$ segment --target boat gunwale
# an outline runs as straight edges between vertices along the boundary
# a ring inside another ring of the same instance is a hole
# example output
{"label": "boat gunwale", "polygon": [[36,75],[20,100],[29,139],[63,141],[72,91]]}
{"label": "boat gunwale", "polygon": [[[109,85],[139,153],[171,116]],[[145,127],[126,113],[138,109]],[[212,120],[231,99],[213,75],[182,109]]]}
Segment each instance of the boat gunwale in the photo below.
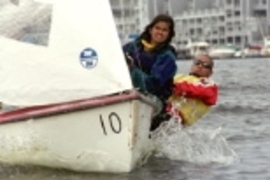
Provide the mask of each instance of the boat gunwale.
{"label": "boat gunwale", "polygon": [[109,95],[83,99],[66,102],[54,104],[34,106],[25,107],[19,108],[5,112],[0,112],[0,124],[12,123],[13,122],[24,121],[32,119],[36,119],[44,117],[48,117],[54,115],[58,115],[78,111],[100,107],[109,105],[114,104],[119,102],[123,102],[135,100],[139,100],[155,108],[156,107],[155,103],[151,99],[135,90],[130,90],[119,93],[116,93]]}

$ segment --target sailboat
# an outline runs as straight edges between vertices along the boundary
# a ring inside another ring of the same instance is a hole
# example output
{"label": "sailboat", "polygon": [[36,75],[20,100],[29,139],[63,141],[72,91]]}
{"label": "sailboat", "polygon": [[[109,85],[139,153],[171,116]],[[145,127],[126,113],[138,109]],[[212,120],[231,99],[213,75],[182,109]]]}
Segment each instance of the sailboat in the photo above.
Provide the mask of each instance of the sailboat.
{"label": "sailboat", "polygon": [[0,113],[0,162],[13,165],[35,165],[84,172],[130,172],[136,167],[144,163],[151,152],[149,145],[149,129],[152,115],[156,107],[153,100],[141,94],[133,88],[127,66],[124,58],[114,22],[109,0],[23,0],[16,1],[8,0],[0,5],[0,55],[1,59],[0,68],[0,101],[15,108]]}

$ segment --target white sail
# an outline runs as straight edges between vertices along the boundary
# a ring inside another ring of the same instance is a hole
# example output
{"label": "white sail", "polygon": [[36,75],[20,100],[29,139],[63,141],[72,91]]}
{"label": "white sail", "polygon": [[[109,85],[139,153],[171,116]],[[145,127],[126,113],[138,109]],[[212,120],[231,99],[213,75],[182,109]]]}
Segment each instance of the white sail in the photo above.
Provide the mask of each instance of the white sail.
{"label": "white sail", "polygon": [[[37,17],[29,16],[32,22],[26,21],[25,27],[20,23],[20,31],[13,33],[9,36],[0,32],[0,92],[0,101],[10,104],[23,106],[47,104],[92,97],[119,92],[132,88],[129,72],[125,62],[108,0],[55,0],[54,4],[51,5],[53,9],[51,13],[47,7],[48,14],[46,14],[43,7],[42,14],[36,13]],[[34,1],[22,7],[37,5],[45,5],[42,3]],[[47,26],[43,28],[37,27],[43,24],[47,22]],[[20,18],[19,13],[18,16],[10,16]],[[27,12],[31,15],[34,12]],[[20,9],[19,5],[18,7],[14,9]],[[10,18],[10,22],[14,20]],[[18,22],[25,22],[16,20]]]}

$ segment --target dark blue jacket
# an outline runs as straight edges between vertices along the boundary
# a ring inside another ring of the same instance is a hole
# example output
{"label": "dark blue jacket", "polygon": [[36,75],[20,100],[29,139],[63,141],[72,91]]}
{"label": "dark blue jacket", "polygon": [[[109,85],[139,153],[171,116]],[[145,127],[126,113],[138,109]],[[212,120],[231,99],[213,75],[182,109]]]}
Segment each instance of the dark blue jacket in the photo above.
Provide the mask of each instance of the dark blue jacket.
{"label": "dark blue jacket", "polygon": [[[142,44],[139,39],[134,41],[127,44],[123,47],[124,52],[129,54],[133,58],[134,62],[135,68],[133,68],[131,73],[134,86],[146,91],[150,93],[155,95],[165,102],[170,95],[174,76],[177,70],[175,49],[169,45],[165,45],[157,47],[149,52],[145,51]],[[138,78],[140,82],[138,82]]]}

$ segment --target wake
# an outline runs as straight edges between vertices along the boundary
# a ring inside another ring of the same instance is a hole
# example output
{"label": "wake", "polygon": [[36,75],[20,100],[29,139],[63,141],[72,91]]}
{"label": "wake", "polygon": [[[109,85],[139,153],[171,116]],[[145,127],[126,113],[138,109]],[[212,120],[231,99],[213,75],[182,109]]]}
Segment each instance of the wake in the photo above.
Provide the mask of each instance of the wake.
{"label": "wake", "polygon": [[226,140],[222,135],[221,128],[214,129],[196,128],[187,127],[185,128],[181,126],[176,118],[173,118],[169,121],[165,122],[156,130],[151,134],[152,140],[152,144],[154,151],[154,155],[157,157],[168,158],[172,160],[177,160],[190,162],[198,164],[205,164],[216,163],[229,165],[240,160],[237,155],[234,151],[228,144]]}

